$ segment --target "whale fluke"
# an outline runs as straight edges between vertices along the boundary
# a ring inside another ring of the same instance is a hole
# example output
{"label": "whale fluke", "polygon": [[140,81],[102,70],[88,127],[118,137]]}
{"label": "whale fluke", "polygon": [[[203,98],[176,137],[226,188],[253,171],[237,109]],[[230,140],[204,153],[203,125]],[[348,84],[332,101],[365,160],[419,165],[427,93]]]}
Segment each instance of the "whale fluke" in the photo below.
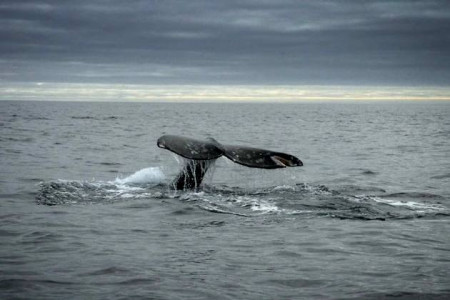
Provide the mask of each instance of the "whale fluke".
{"label": "whale fluke", "polygon": [[216,146],[213,142],[209,141],[203,141],[190,138],[183,137],[172,135],[165,135],[160,137],[157,141],[157,146],[171,151],[183,157],[188,159],[199,160],[206,160],[215,159],[223,155],[223,151]]}
{"label": "whale fluke", "polygon": [[182,170],[182,171],[175,179],[173,183],[174,188],[179,190],[188,189],[195,189],[199,187],[208,168],[215,159],[224,156],[236,163],[253,168],[274,169],[279,168],[303,166],[302,161],[296,157],[292,155],[280,152],[276,152],[269,150],[243,146],[223,145],[214,139],[200,140],[172,135],[163,135],[157,141],[157,146],[161,148],[166,149],[189,160]]}
{"label": "whale fluke", "polygon": [[239,146],[232,146],[224,145],[223,147],[225,156],[234,162],[248,167],[270,169],[290,167],[303,166],[303,163],[296,157],[292,155],[284,153],[261,149],[249,147]]}

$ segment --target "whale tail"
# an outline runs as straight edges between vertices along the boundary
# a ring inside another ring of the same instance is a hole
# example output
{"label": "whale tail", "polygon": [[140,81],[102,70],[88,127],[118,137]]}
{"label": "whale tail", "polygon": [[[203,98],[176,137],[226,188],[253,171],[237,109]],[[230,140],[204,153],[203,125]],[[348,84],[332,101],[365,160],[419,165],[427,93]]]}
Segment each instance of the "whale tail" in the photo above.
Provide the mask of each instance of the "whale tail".
{"label": "whale tail", "polygon": [[280,152],[249,147],[241,146],[223,145],[211,137],[204,141],[173,135],[163,135],[157,141],[157,146],[161,148],[166,149],[189,160],[175,179],[173,183],[174,188],[178,190],[191,189],[197,189],[200,185],[210,165],[219,157],[224,156],[238,164],[253,168],[274,169],[279,168],[303,166],[302,161],[296,157],[292,155]]}

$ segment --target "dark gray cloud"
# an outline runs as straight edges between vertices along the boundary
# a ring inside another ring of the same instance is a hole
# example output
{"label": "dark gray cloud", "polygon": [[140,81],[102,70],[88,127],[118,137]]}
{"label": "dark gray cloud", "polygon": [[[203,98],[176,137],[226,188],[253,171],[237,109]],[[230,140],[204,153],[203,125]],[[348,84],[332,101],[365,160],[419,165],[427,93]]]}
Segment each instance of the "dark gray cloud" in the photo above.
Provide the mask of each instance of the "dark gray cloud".
{"label": "dark gray cloud", "polygon": [[138,0],[132,1],[110,0],[97,1],[3,0],[0,4],[0,80],[4,82],[32,81],[110,83],[181,84],[316,84],[413,85],[449,85],[450,78],[450,2],[446,0],[438,1],[317,1],[256,1],[252,0],[226,1],[194,0],[188,1]]}

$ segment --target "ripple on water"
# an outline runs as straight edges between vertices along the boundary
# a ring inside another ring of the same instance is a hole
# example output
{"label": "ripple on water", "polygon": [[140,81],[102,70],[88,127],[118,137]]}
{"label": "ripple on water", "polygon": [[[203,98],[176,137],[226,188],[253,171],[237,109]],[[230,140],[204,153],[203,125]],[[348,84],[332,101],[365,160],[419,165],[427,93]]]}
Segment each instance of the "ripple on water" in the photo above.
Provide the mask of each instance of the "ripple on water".
{"label": "ripple on water", "polygon": [[62,235],[47,231],[33,231],[22,236],[21,244],[45,244],[51,242],[56,242],[60,241],[63,237]]}
{"label": "ripple on water", "polygon": [[23,292],[26,291],[40,290],[45,287],[52,288],[58,286],[71,285],[75,283],[68,281],[47,280],[37,279],[10,278],[12,279],[6,279],[0,280],[0,290],[5,291],[15,291],[19,290]]}
{"label": "ripple on water", "polygon": [[400,292],[382,293],[378,293],[364,294],[354,298],[344,298],[347,299],[354,299],[381,300],[438,300],[446,300],[450,299],[450,292],[444,290],[443,293],[426,293],[410,292],[398,291]]}
{"label": "ripple on water", "polygon": [[326,282],[321,280],[315,280],[299,278],[295,278],[293,279],[276,279],[266,280],[260,283],[267,285],[274,285],[287,287],[292,288],[304,288],[321,286],[326,284]]}
{"label": "ripple on water", "polygon": [[432,175],[431,179],[446,179],[450,178],[450,173],[446,173],[444,174],[433,176]]}
{"label": "ripple on water", "polygon": [[118,267],[107,267],[109,268],[104,268],[89,272],[81,274],[83,276],[94,276],[113,275],[125,275],[133,273],[130,270]]}

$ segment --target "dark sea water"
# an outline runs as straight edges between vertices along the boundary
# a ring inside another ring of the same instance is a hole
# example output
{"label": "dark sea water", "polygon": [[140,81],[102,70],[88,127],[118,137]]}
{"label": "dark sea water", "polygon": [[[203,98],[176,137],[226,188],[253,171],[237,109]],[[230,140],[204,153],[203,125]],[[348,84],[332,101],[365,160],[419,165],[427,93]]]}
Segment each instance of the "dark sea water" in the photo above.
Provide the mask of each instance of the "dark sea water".
{"label": "dark sea water", "polygon": [[[2,101],[0,107],[0,299],[446,299],[450,298],[450,103],[438,102],[305,103],[291,104],[223,104],[12,102]],[[177,192],[167,186],[181,167],[174,154],[156,146],[156,139],[163,134],[175,134],[198,138],[213,137],[225,144],[240,144],[286,152],[298,156],[304,163],[304,167],[279,170],[262,170],[243,167],[222,158],[218,159],[202,190]]]}

